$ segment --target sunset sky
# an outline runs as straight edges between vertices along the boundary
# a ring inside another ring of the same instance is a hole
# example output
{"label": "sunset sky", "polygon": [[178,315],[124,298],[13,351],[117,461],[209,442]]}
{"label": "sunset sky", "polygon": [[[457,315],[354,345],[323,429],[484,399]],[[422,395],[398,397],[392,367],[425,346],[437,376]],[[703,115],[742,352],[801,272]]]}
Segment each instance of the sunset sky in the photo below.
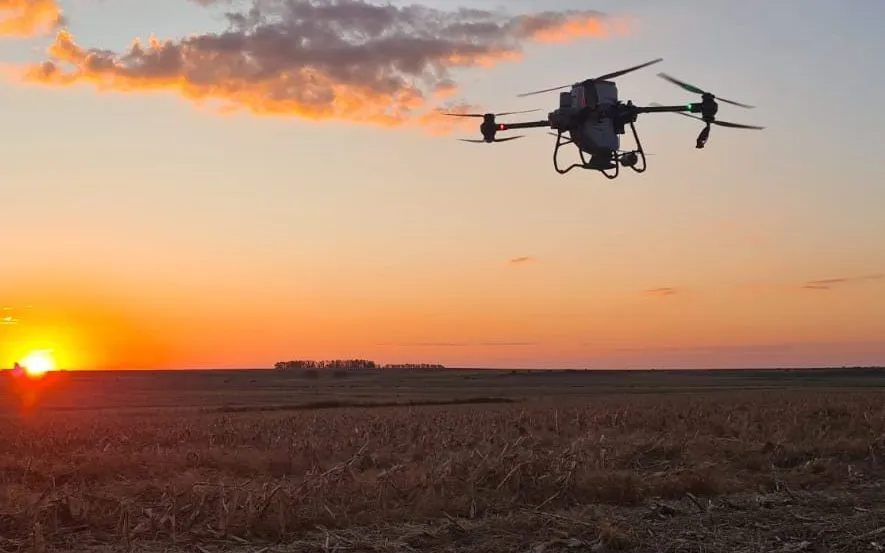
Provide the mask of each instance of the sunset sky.
{"label": "sunset sky", "polygon": [[[424,1],[420,10],[371,9],[356,0],[337,6],[287,13],[276,0],[258,1],[266,20],[250,17],[251,2],[195,0],[0,0],[0,118],[4,135],[0,180],[0,365],[7,368],[34,349],[51,349],[64,369],[266,367],[282,359],[362,357],[382,362],[424,362],[487,367],[729,367],[885,364],[885,171],[881,151],[885,1],[804,0],[724,2],[706,0]],[[661,70],[728,98],[759,106],[751,111],[721,103],[720,119],[766,126],[764,132],[714,128],[706,150],[693,147],[701,124],[670,114],[642,116],[637,125],[651,164],[642,176],[628,171],[613,182],[593,172],[554,173],[551,137],[542,129],[511,143],[474,145],[454,138],[478,138],[478,121],[451,121],[432,115],[436,107],[467,104],[489,112],[542,108],[542,112],[505,120],[542,117],[557,106],[557,93],[517,99],[517,94],[599,75],[660,57],[665,62],[617,79],[621,97],[639,103],[687,103],[698,99],[655,76]],[[460,7],[495,11],[482,19],[499,25],[466,26]],[[406,31],[418,28],[423,40],[406,40]]]}

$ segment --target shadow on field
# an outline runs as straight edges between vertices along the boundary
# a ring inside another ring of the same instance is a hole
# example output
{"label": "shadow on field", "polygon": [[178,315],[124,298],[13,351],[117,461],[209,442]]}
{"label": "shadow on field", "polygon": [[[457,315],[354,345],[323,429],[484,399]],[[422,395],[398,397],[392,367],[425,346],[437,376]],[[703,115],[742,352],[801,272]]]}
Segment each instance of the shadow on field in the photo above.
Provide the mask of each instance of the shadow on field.
{"label": "shadow on field", "polygon": [[375,408],[398,407],[437,406],[496,404],[509,404],[518,403],[523,400],[514,398],[492,397],[477,397],[461,399],[434,400],[390,401],[370,402],[328,400],[294,404],[255,406],[234,406],[228,405],[217,408],[203,410],[207,412],[238,413],[315,410],[345,408]]}

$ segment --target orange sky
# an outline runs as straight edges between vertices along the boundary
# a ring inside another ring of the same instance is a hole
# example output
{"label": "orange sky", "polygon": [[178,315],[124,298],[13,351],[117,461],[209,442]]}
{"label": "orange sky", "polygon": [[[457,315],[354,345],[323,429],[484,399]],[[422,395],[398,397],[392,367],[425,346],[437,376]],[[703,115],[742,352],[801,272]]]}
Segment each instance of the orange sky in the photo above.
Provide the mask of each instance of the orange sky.
{"label": "orange sky", "polygon": [[15,290],[5,315],[15,323],[0,327],[4,363],[7,367],[33,349],[52,349],[64,368],[159,368],[269,366],[275,361],[292,358],[368,357],[383,362],[425,361],[459,365],[574,366],[663,361],[693,352],[716,360],[718,349],[734,358],[745,358],[747,352],[789,343],[794,355],[803,351],[845,356],[845,344],[863,343],[856,352],[870,356],[870,344],[881,339],[876,330],[885,302],[872,293],[877,282],[842,283],[843,290],[819,290],[792,286],[719,290],[701,285],[689,290],[630,290],[610,281],[606,289],[581,296],[587,289],[575,278],[554,282],[552,272],[539,261],[487,268],[487,274],[447,274],[435,279],[425,273],[420,282],[387,274],[358,274],[352,279],[327,273],[296,283],[295,272],[284,278],[268,278],[257,288],[258,274],[239,284],[232,278],[201,285],[193,273],[183,282],[151,286],[134,278],[39,278],[27,283],[2,279],[4,290]]}
{"label": "orange sky", "polygon": [[[424,362],[460,366],[565,367],[757,366],[885,363],[885,188],[876,150],[885,110],[841,110],[824,125],[808,116],[850,90],[855,101],[875,106],[883,77],[858,62],[884,47],[877,17],[845,20],[836,3],[809,6],[799,27],[789,4],[667,3],[623,0],[609,16],[589,12],[580,0],[562,0],[555,8],[585,10],[577,16],[559,16],[542,0],[519,3],[527,15],[499,14],[492,0],[471,2],[480,23],[453,16],[451,3],[429,0],[418,42],[399,34],[413,16],[387,6],[366,21],[336,8],[282,20],[298,33],[260,33],[263,23],[253,21],[221,41],[214,33],[230,6],[205,7],[183,0],[65,3],[63,20],[55,3],[0,0],[0,96],[4,134],[0,219],[0,367],[8,367],[34,349],[52,349],[63,368],[265,367],[289,358],[370,358],[383,363]],[[716,128],[705,151],[695,150],[696,122],[665,114],[641,118],[638,128],[649,156],[649,171],[611,181],[587,172],[560,177],[551,168],[552,139],[543,129],[508,144],[468,145],[454,138],[477,138],[477,121],[443,120],[433,109],[541,110],[525,119],[542,118],[559,103],[556,93],[519,99],[519,93],[572,82],[661,57],[664,63],[617,80],[622,100],[683,104],[698,99],[654,76],[658,69],[759,108],[719,107],[722,119],[768,127],[761,133]],[[282,38],[314,36],[298,49]],[[378,45],[355,44],[352,37],[376,37]],[[390,29],[375,29],[377,21],[395,21]],[[353,25],[350,36],[330,31]]]}

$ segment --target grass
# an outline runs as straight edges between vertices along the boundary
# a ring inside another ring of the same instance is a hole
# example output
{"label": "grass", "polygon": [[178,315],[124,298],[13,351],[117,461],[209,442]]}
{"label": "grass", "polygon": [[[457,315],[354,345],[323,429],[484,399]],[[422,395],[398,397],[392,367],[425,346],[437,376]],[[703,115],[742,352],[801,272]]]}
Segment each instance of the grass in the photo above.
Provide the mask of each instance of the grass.
{"label": "grass", "polygon": [[[508,372],[381,374],[303,382],[297,375],[259,373],[166,375],[63,375],[43,389],[43,401],[26,416],[7,413],[0,436],[0,550],[76,550],[139,546],[148,550],[243,550],[245,544],[285,545],[290,550],[330,549],[503,551],[543,546],[545,551],[588,546],[600,550],[732,551],[795,547],[874,551],[885,540],[882,478],[885,474],[885,401],[870,374],[829,382],[804,375],[804,386],[781,377],[780,389],[746,390],[730,375],[674,383],[659,375],[514,375]],[[655,383],[676,386],[681,393],[655,391]],[[127,399],[140,410],[123,409]]]}

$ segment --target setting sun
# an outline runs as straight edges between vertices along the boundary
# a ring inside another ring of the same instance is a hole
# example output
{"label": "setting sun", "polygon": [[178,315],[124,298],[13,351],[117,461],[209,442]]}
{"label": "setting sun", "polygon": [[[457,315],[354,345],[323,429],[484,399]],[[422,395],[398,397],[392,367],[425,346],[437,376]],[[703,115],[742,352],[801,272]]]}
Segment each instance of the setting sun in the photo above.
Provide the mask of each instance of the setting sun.
{"label": "setting sun", "polygon": [[19,363],[28,375],[33,376],[40,376],[49,372],[56,370],[56,363],[51,350],[34,350],[21,359]]}

